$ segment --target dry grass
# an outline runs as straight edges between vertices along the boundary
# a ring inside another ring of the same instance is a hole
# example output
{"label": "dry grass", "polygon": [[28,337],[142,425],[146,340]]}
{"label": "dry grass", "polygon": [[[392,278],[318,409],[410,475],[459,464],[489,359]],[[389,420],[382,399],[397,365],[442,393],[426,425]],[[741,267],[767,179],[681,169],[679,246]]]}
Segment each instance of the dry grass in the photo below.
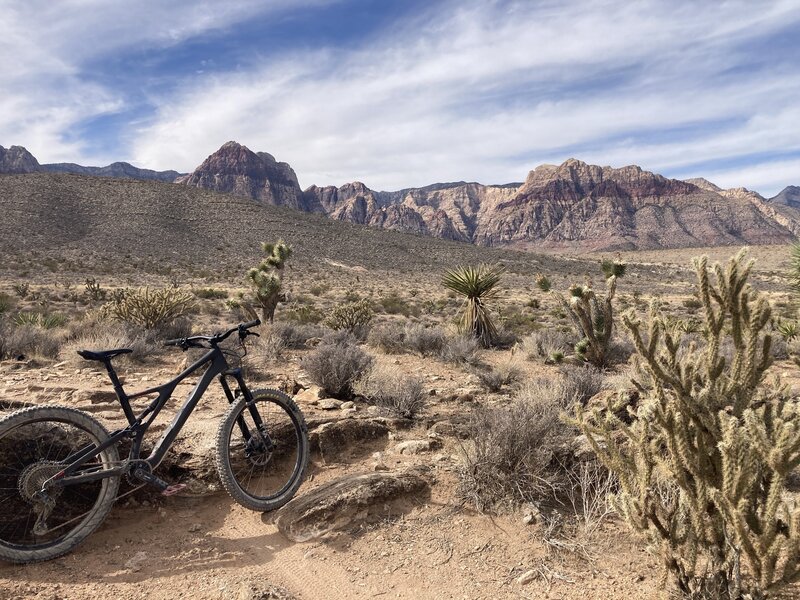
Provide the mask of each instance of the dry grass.
{"label": "dry grass", "polygon": [[375,364],[355,381],[353,388],[356,394],[364,397],[373,404],[401,417],[408,418],[413,418],[424,408],[427,397],[422,379],[408,375],[395,365],[385,362],[380,362]]}
{"label": "dry grass", "polygon": [[353,386],[358,377],[372,366],[374,358],[357,345],[352,335],[346,332],[338,332],[340,335],[326,337],[317,347],[304,357],[301,363],[302,368],[307,372],[313,383],[319,386],[328,394],[335,398],[348,399],[353,396]]}

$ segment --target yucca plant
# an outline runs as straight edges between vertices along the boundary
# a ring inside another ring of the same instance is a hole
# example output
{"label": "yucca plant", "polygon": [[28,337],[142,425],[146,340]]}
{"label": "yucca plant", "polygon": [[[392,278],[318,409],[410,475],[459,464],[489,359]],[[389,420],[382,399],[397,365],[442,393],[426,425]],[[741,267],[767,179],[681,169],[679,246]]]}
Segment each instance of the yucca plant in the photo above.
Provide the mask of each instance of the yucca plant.
{"label": "yucca plant", "polygon": [[780,321],[776,323],[775,328],[781,336],[786,342],[793,342],[798,336],[798,324],[794,321]]}
{"label": "yucca plant", "polygon": [[292,248],[280,239],[277,243],[262,243],[262,249],[266,256],[258,266],[250,269],[247,274],[250,283],[254,290],[255,299],[262,309],[262,321],[273,322],[275,310],[279,302],[285,300],[285,296],[282,292],[283,274],[286,263],[292,255]]}
{"label": "yucca plant", "polygon": [[463,266],[447,271],[443,277],[442,284],[447,288],[465,297],[463,313],[460,320],[459,327],[462,332],[467,332],[476,337],[484,347],[490,346],[496,337],[497,331],[485,303],[496,295],[496,287],[500,281],[505,269],[501,266],[480,265],[479,267],[469,266]]}
{"label": "yucca plant", "polygon": [[800,292],[800,242],[797,242],[791,247],[789,276],[791,288],[796,292]]}

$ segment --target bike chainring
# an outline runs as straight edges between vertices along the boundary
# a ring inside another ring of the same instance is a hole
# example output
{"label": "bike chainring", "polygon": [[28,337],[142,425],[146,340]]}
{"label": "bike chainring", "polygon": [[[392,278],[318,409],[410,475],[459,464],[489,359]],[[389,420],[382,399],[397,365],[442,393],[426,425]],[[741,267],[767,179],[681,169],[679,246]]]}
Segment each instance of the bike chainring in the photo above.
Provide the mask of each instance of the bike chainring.
{"label": "bike chainring", "polygon": [[147,473],[152,473],[152,468],[146,460],[139,459],[130,461],[126,466],[125,471],[124,471],[126,480],[130,485],[139,487],[143,485],[143,483],[141,479],[134,477],[133,473],[139,468]]}

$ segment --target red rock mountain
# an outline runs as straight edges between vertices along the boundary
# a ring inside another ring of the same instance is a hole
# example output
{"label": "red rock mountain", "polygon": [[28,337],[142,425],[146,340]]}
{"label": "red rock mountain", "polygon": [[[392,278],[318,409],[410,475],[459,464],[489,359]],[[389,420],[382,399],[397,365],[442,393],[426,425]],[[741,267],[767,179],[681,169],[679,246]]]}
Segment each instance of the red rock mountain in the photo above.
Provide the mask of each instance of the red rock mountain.
{"label": "red rock mountain", "polygon": [[[254,152],[235,142],[228,142],[204,161],[193,173],[175,179],[175,183],[251,198],[257,202],[324,214],[331,219],[386,229],[404,231],[487,246],[536,247],[589,250],[642,249],[728,245],[788,243],[800,234],[800,188],[788,188],[770,200],[744,188],[725,190],[704,179],[674,180],[631,166],[619,168],[593,166],[572,158],[560,165],[541,165],[529,173],[524,183],[495,185],[461,182],[437,184],[393,192],[378,192],[359,182],[301,190],[293,168],[264,152]],[[32,155],[19,145],[0,149],[0,173],[26,173],[49,170],[171,181],[174,172],[148,171],[120,163],[101,168],[72,165],[40,165]]]}
{"label": "red rock mountain", "polygon": [[254,199],[271,205],[286,206],[303,210],[308,210],[303,201],[303,195],[294,172],[287,163],[279,163],[268,153],[256,153],[235,142],[228,142],[211,155],[192,173],[177,179],[176,183],[192,186]]}

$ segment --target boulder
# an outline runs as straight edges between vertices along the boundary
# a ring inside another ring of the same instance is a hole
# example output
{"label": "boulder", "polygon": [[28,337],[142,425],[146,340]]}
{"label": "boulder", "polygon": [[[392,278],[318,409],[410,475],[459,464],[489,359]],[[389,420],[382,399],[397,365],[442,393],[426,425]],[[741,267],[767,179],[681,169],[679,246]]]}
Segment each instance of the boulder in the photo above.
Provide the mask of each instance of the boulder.
{"label": "boulder", "polygon": [[343,419],[322,424],[309,433],[309,439],[312,450],[319,451],[324,461],[329,462],[335,461],[337,453],[341,453],[347,447],[356,445],[360,442],[379,439],[388,436],[389,427],[385,424],[373,419]]}
{"label": "boulder", "polygon": [[418,454],[432,451],[442,446],[439,441],[432,438],[427,439],[402,441],[395,445],[394,451],[400,454]]}
{"label": "boulder", "polygon": [[387,510],[386,504],[410,495],[423,493],[430,489],[422,468],[399,471],[346,475],[324,484],[292,500],[277,511],[274,521],[280,532],[289,539],[296,542],[303,542],[343,530],[363,521],[386,516]]}

